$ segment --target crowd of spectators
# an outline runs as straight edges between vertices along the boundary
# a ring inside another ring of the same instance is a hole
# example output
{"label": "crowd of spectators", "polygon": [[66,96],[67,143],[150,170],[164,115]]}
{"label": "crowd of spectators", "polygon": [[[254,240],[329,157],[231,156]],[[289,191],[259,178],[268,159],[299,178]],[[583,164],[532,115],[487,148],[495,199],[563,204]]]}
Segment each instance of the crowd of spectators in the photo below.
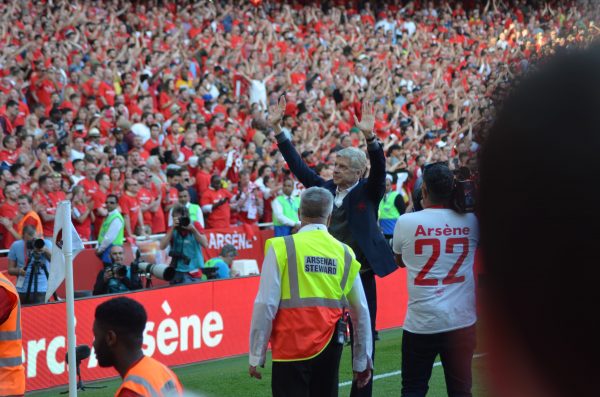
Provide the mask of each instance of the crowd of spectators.
{"label": "crowd of spectators", "polygon": [[125,237],[166,232],[174,205],[183,205],[202,227],[226,227],[232,224],[272,222],[271,201],[278,196],[289,173],[264,120],[269,107],[285,94],[287,105],[283,126],[304,159],[326,179],[330,179],[337,150],[350,146],[367,147],[353,121],[364,98],[375,100],[376,132],[386,147],[388,173],[409,193],[426,162],[449,161],[451,166],[476,169],[476,151],[483,138],[478,126],[494,117],[494,100],[510,80],[531,68],[548,53],[590,42],[600,30],[594,23],[598,15],[592,1],[543,2],[522,0],[478,2],[330,1],[314,2],[236,1],[161,2],[149,1],[0,1],[0,247],[8,248],[27,224],[41,230],[44,236],[51,236],[57,202],[71,198],[74,222],[82,239],[94,240],[107,213],[106,196],[113,193],[125,218]]}

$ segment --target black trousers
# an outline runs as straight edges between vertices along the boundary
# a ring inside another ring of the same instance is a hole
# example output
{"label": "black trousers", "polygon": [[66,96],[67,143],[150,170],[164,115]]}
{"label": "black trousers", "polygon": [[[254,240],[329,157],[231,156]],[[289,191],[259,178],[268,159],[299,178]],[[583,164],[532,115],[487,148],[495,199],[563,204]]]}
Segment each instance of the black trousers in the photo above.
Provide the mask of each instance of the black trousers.
{"label": "black trousers", "polygon": [[272,368],[272,380],[271,384],[273,397],[338,397],[339,372],[339,368],[343,345],[338,343],[333,337],[326,348],[317,356],[311,359],[302,361],[280,362],[274,360]]}
{"label": "black trousers", "polygon": [[[375,326],[377,310],[377,305],[376,284],[374,271],[370,270],[360,274],[361,279],[370,314],[372,339],[373,343],[373,348],[371,355],[374,364],[375,362]],[[368,384],[360,389],[356,386],[356,382],[353,382],[350,395],[352,397],[372,397],[372,386],[373,378],[371,378]],[[353,347],[353,330],[351,325],[351,341]]]}
{"label": "black trousers", "polygon": [[447,332],[435,334],[417,334],[404,330],[402,344],[402,397],[422,397],[426,395],[428,390],[428,382],[431,376],[434,361],[438,354],[440,355],[445,377],[447,392],[448,397],[470,397],[472,384],[471,363],[476,344],[476,336],[475,325],[469,327]]}

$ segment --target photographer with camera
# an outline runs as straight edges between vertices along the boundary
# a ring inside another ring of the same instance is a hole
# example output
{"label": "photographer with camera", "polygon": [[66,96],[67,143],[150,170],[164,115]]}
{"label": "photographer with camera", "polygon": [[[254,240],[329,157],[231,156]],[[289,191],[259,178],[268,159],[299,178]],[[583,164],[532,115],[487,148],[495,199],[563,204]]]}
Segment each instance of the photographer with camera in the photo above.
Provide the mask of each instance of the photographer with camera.
{"label": "photographer with camera", "polygon": [[16,287],[22,304],[44,303],[45,295],[47,288],[47,282],[51,256],[51,243],[40,238],[42,233],[36,233],[36,228],[31,225],[24,225],[23,230],[22,239],[16,241],[11,245],[8,256],[8,273],[17,277]]}
{"label": "photographer with camera", "polygon": [[124,265],[124,250],[123,246],[113,245],[110,250],[111,264],[105,264],[104,269],[99,272],[96,282],[94,286],[93,295],[97,295],[124,292],[140,289],[142,288],[141,281],[137,272],[132,272],[131,267]]}
{"label": "photographer with camera", "polygon": [[202,247],[206,247],[208,244],[206,237],[198,231],[203,230],[201,225],[197,222],[192,222],[187,208],[177,203],[173,208],[173,225],[162,239],[160,243],[160,249],[163,250],[170,246],[169,255],[172,259],[170,264],[176,271],[174,278],[169,282],[172,284],[179,284],[192,282],[195,280],[189,273],[198,269],[204,265],[204,260],[202,254]]}
{"label": "photographer with camera", "polygon": [[448,396],[471,396],[472,377],[471,364],[476,342],[475,284],[473,270],[475,254],[479,239],[478,222],[474,214],[466,212],[471,210],[472,198],[464,188],[465,184],[460,177],[456,179],[446,163],[434,163],[424,166],[421,191],[423,210],[400,216],[396,223],[393,238],[393,246],[398,266],[408,268],[408,308],[403,328],[402,351],[402,396],[424,396],[427,392],[433,364],[439,353],[445,374]]}

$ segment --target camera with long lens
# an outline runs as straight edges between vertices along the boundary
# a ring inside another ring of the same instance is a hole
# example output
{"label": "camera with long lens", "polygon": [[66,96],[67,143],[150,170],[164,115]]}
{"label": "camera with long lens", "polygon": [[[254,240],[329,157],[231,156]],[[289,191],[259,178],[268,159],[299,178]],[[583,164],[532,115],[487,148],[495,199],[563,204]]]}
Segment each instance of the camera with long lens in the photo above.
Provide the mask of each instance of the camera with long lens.
{"label": "camera with long lens", "polygon": [[173,279],[175,275],[175,268],[165,264],[153,264],[146,262],[141,261],[140,251],[138,250],[136,253],[136,257],[131,265],[131,269],[132,273],[144,274],[153,276],[157,278],[165,281],[169,281]]}

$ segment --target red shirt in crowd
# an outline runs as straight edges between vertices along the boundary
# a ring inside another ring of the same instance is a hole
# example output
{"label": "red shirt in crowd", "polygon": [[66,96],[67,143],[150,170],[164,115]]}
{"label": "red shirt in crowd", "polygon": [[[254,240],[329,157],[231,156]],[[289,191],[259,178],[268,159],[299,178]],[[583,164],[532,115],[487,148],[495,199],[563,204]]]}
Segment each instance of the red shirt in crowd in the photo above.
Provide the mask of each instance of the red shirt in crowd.
{"label": "red shirt in crowd", "polygon": [[91,238],[91,226],[92,224],[91,219],[91,215],[87,216],[83,223],[79,223],[75,218],[80,216],[87,211],[87,205],[84,203],[78,205],[73,204],[73,224],[75,229],[83,241],[89,241]]}
{"label": "red shirt in crowd", "polygon": [[[227,202],[222,205],[213,209],[205,218],[206,227],[207,229],[218,228],[226,228],[230,226],[230,218],[231,218],[229,202]],[[204,192],[200,201],[201,206],[212,204],[223,198],[231,199],[233,196],[230,192],[225,189],[221,189],[217,191],[209,189]]]}
{"label": "red shirt in crowd", "polygon": [[206,172],[205,171],[200,169],[196,174],[196,189],[199,198],[202,197],[203,193],[209,189],[210,184],[211,174]]}
{"label": "red shirt in crowd", "polygon": [[[0,206],[0,217],[4,217],[8,219],[16,219],[18,212],[18,204],[16,203],[12,205],[6,201]],[[0,241],[3,248],[8,249],[12,244],[15,240],[14,236],[2,225],[0,225],[0,233],[3,235],[0,237]]]}
{"label": "red shirt in crowd", "polygon": [[[165,219],[163,211],[159,208],[156,212],[144,211],[143,214],[144,224],[151,226],[152,232],[154,234],[161,233],[165,231]],[[148,205],[155,201],[159,194],[155,184],[152,183],[150,189],[145,187],[141,187],[138,193],[138,197],[141,204]]]}
{"label": "red shirt in crowd", "polygon": [[84,188],[86,196],[90,197],[94,197],[95,194],[99,191],[99,187],[96,181],[86,178],[82,180],[77,184]]}
{"label": "red shirt in crowd", "polygon": [[137,196],[131,196],[126,192],[119,198],[119,204],[121,208],[121,211],[124,217],[128,217],[130,221],[131,232],[134,233],[138,223],[138,214],[140,210],[140,202]]}
{"label": "red shirt in crowd", "polygon": [[99,189],[91,196],[94,203],[94,213],[95,217],[93,238],[97,238],[100,229],[105,217],[100,215],[98,211],[99,209],[103,208],[106,210],[105,202],[107,197],[107,193],[104,193]]}

